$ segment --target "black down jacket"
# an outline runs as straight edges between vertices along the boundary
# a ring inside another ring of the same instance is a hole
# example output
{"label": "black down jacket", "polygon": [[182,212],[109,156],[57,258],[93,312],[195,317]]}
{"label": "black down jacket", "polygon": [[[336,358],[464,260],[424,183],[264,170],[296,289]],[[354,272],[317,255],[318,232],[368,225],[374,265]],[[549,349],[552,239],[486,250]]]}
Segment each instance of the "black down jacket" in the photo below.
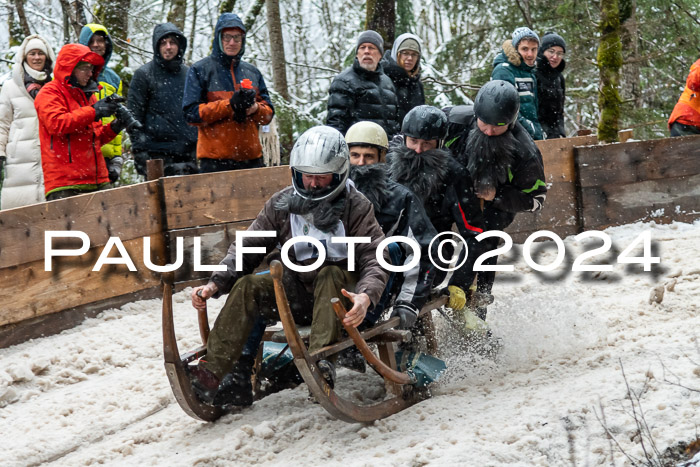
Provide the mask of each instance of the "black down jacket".
{"label": "black down jacket", "polygon": [[405,116],[410,110],[417,106],[425,104],[425,97],[423,84],[420,80],[420,74],[416,74],[415,76],[411,76],[400,66],[396,62],[391,56],[391,51],[387,51],[381,62],[385,73],[392,81],[395,87],[399,108],[398,122],[402,123]]}
{"label": "black down jacket", "polygon": [[541,51],[537,58],[537,66],[536,73],[538,93],[538,119],[542,127],[546,139],[566,137],[564,121],[565,81],[564,77],[562,73],[566,64],[563,59],[557,68],[552,68],[548,61]]}
{"label": "black down jacket", "polygon": [[328,110],[326,124],[338,130],[343,134],[355,123],[361,121],[369,121],[379,124],[386,132],[389,140],[400,131],[400,122],[398,118],[398,102],[394,86],[391,80],[384,72],[380,63],[375,71],[368,71],[362,68],[356,58],[352,66],[342,71],[332,82],[329,91]]}
{"label": "black down jacket", "polygon": [[[187,47],[187,39],[171,22],[155,26],[152,40],[154,55],[154,59],[136,70],[131,81],[128,97],[128,106],[138,121],[144,126],[140,129],[132,129],[132,152],[182,156],[183,161],[195,163],[194,155],[197,141],[197,129],[187,124],[182,109],[182,102],[188,67],[183,64],[183,57]],[[158,43],[163,37],[171,34],[175,36],[180,46],[177,56],[169,61],[164,61],[159,52]]]}

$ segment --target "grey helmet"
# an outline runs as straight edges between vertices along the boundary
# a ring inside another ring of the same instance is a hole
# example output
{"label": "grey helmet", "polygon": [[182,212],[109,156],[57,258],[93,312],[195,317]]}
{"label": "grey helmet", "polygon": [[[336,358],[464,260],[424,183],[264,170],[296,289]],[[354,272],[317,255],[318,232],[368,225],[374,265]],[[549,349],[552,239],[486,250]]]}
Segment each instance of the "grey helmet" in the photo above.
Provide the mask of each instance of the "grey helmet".
{"label": "grey helmet", "polygon": [[[339,195],[344,189],[349,172],[349,150],[343,135],[336,129],[326,126],[317,126],[305,131],[297,140],[291,152],[290,161],[290,167],[292,171],[292,181],[295,192],[303,198],[312,200],[333,199]],[[303,185],[302,174],[311,174],[316,175],[333,173],[333,179],[328,188],[320,191],[309,191]]]}
{"label": "grey helmet", "polygon": [[474,112],[477,118],[490,125],[501,126],[507,126],[513,124],[517,118],[520,106],[520,99],[517,91],[511,83],[503,80],[492,80],[481,87],[474,101]]}
{"label": "grey helmet", "polygon": [[420,105],[410,110],[404,118],[402,125],[401,131],[405,136],[409,136],[413,138],[425,140],[438,140],[438,147],[442,147],[448,128],[448,119],[444,112],[436,107],[427,105]]}

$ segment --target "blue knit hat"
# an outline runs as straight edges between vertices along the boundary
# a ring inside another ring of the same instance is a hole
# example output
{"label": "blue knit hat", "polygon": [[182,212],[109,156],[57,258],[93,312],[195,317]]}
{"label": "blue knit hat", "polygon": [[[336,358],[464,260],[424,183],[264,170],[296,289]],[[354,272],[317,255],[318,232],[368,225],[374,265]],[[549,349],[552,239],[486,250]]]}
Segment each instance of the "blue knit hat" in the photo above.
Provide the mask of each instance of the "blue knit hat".
{"label": "blue knit hat", "polygon": [[536,40],[539,45],[540,40],[537,34],[528,27],[518,27],[512,34],[512,43],[513,47],[517,49],[519,43],[522,39],[529,38]]}

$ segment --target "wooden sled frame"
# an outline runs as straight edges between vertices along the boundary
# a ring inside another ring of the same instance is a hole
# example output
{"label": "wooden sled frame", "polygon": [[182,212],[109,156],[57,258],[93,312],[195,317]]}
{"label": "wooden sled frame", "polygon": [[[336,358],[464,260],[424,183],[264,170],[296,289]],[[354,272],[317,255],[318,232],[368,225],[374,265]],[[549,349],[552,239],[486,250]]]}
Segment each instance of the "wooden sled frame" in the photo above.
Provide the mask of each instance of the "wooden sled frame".
{"label": "wooden sled frame", "polygon": [[[336,418],[350,423],[369,422],[390,416],[426,398],[426,391],[417,391],[412,384],[416,378],[410,373],[397,371],[394,353],[394,342],[402,340],[402,334],[393,330],[401,321],[396,317],[381,323],[361,333],[355,328],[345,328],[350,337],[311,353],[307,349],[294,322],[282,282],[283,269],[281,263],[273,261],[269,267],[273,279],[276,300],[285,336],[296,366],[304,381],[320,405]],[[173,273],[165,273],[163,277],[163,307],[162,311],[164,363],[167,375],[177,402],[188,415],[203,421],[215,421],[227,412],[221,408],[204,403],[194,393],[185,368],[191,362],[205,356],[209,329],[207,312],[198,313],[200,334],[204,345],[180,356],[175,336],[172,303]],[[327,383],[319,371],[316,362],[352,346],[356,346],[370,365],[384,378],[388,390],[393,396],[371,406],[360,406],[338,395]],[[430,311],[446,303],[447,298],[443,296],[431,301],[425,305],[419,314],[425,333],[429,352],[434,353],[437,348]],[[341,322],[345,312],[339,300],[333,299],[333,307]],[[369,338],[378,345],[379,357],[374,354],[367,345]]]}

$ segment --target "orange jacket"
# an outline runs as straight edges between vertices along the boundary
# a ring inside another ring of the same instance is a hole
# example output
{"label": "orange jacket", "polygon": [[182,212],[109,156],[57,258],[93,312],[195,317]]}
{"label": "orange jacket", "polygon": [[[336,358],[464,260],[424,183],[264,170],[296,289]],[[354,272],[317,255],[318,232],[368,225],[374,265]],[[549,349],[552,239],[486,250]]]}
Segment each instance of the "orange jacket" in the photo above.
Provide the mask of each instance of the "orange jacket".
{"label": "orange jacket", "polygon": [[[188,71],[183,98],[183,109],[186,121],[198,127],[197,158],[230,159],[241,161],[256,159],[263,156],[258,134],[258,125],[268,125],[273,117],[274,111],[263,76],[257,68],[241,59],[245,51],[245,35],[238,54],[234,57],[227,56],[221,49],[220,36],[225,28],[237,28],[246,31],[244,24],[237,15],[230,13],[223,13],[217,22],[210,55],[192,65]],[[249,79],[256,92],[257,111],[247,117],[242,124],[233,120],[233,110],[229,102],[235,91],[240,90],[240,82],[245,79]]]}
{"label": "orange jacket", "polygon": [[668,124],[670,126],[672,123],[677,122],[687,125],[696,126],[700,127],[700,58],[690,67],[690,72],[687,78],[686,86],[670,117]]}
{"label": "orange jacket", "polygon": [[102,57],[94,53],[86,46],[78,44],[67,44],[59,51],[54,70],[54,80],[44,86],[35,99],[35,106],[38,116],[42,163],[46,195],[62,189],[94,189],[109,182],[108,172],[100,147],[113,139],[116,135],[109,126],[103,125],[101,121],[95,122],[95,109],[91,106],[98,100],[94,93],[87,94],[80,88],[72,85],[69,81],[74,68],[81,61],[90,63],[95,66],[93,77],[95,81],[104,64]]}

